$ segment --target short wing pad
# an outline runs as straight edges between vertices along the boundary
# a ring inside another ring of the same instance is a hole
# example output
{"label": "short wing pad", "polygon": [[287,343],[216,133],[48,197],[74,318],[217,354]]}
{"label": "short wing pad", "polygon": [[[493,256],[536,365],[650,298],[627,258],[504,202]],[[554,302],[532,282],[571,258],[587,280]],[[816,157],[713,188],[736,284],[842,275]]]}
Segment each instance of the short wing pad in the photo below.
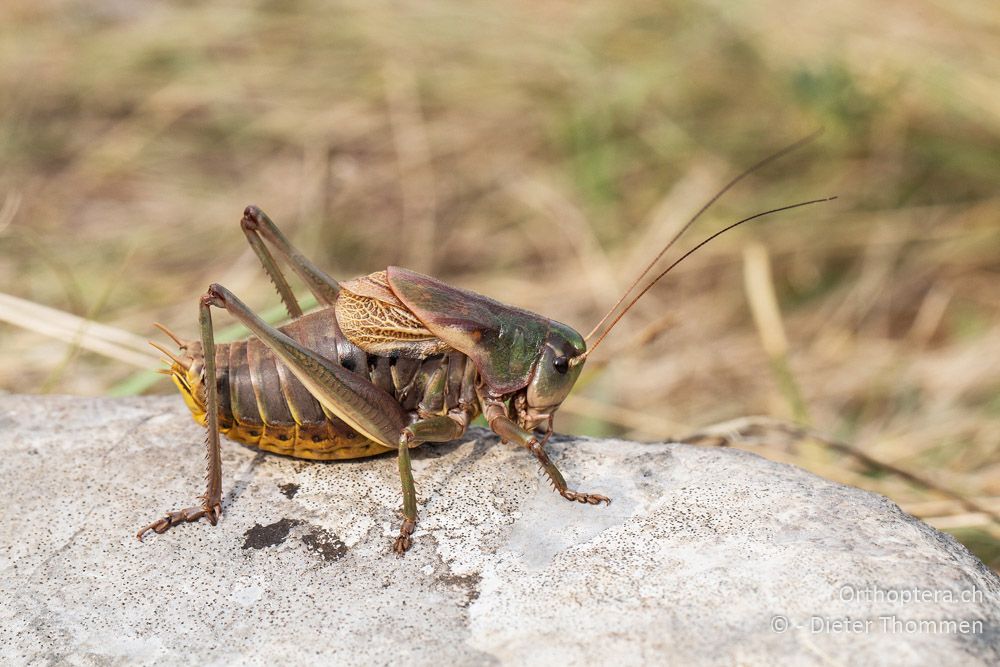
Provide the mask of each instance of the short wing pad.
{"label": "short wing pad", "polygon": [[341,330],[351,342],[369,354],[385,357],[423,358],[448,351],[448,345],[428,329],[397,297],[390,289],[386,281],[386,271],[381,271],[343,283],[335,307],[336,317]]}
{"label": "short wing pad", "polygon": [[549,320],[533,313],[503,304],[474,292],[450,286],[430,277],[398,267],[388,267],[387,274],[389,287],[404,305],[436,336],[453,348],[469,356],[490,388],[496,392],[506,394],[520,389],[527,385],[549,327]]}

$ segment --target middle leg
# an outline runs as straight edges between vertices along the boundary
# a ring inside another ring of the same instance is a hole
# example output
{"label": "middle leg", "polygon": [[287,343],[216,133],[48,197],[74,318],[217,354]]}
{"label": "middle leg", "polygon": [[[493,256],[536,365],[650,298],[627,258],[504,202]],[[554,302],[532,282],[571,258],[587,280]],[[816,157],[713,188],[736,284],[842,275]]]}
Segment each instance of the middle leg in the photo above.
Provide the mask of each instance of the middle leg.
{"label": "middle leg", "polygon": [[446,442],[458,438],[465,432],[469,418],[466,414],[449,415],[431,417],[419,420],[406,427],[400,435],[398,461],[403,497],[403,519],[398,536],[393,546],[393,551],[398,555],[403,555],[412,545],[411,535],[415,529],[417,519],[416,494],[409,453],[410,448],[424,442]]}

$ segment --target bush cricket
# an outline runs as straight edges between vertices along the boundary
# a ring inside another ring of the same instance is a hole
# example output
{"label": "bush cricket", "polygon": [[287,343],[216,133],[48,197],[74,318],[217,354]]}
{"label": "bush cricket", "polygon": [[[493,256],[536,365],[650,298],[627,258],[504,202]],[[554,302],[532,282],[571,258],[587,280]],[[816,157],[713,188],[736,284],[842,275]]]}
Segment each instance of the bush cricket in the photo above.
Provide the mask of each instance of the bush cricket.
{"label": "bush cricket", "polygon": [[[403,519],[392,549],[400,556],[411,547],[418,506],[408,450],[425,442],[444,442],[462,437],[473,418],[481,414],[499,438],[530,450],[557,492],[567,500],[593,505],[612,502],[606,496],[572,490],[543,448],[553,431],[553,416],[574,385],[586,360],[618,322],[647,291],[690,254],[729,229],[770,214],[833,199],[815,199],[759,213],[736,222],[706,238],[657,275],[622,308],[622,304],[664,254],[710,205],[745,176],[813,139],[814,134],[771,155],[733,178],[680,229],[586,337],[564,324],[402,268],[393,267],[342,283],[328,276],[288,242],[270,218],[254,205],[246,208],[240,225],[287,309],[292,321],[277,328],[265,323],[225,287],[213,283],[199,301],[201,340],[184,340],[161,325],[157,325],[180,348],[178,353],[151,342],[170,359],[168,371],[196,421],[207,428],[207,489],[196,506],[170,512],[140,530],[136,537],[206,518],[215,526],[221,514],[222,484],[220,434],[262,450],[312,460],[355,459],[396,450],[402,487]],[[229,344],[215,344],[211,308],[223,308],[253,333],[247,340]],[[300,277],[321,305],[316,311],[304,314],[269,247]]]}

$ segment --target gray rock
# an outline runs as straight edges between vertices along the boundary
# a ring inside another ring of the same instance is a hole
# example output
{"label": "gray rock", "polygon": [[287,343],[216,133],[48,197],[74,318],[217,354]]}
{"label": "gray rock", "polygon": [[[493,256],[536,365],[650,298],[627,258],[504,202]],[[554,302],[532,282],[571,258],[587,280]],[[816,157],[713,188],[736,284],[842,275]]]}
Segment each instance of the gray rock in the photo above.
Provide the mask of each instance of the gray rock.
{"label": "gray rock", "polygon": [[240,663],[433,664],[996,664],[1000,663],[1000,580],[959,543],[903,512],[890,501],[742,451],[558,437],[549,450],[574,487],[613,496],[611,507],[589,507],[563,501],[542,482],[531,457],[478,430],[459,443],[422,447],[413,454],[421,517],[413,550],[401,560],[390,553],[401,501],[394,457],[320,465],[258,453],[238,444],[224,443],[225,513],[218,527],[188,525],[138,543],[134,531],[164,510],[186,505],[201,491],[203,435],[178,400],[0,396],[0,483],[6,494],[0,531],[0,655],[4,664]]}

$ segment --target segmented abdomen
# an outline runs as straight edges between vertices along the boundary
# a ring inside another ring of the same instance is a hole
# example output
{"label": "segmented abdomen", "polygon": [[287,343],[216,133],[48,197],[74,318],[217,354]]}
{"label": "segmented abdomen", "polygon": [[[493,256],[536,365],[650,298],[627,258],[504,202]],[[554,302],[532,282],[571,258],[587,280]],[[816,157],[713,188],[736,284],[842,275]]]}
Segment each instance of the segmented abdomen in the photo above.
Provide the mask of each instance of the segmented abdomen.
{"label": "segmented abdomen", "polygon": [[[271,452],[313,460],[354,459],[386,452],[388,448],[357,433],[335,415],[328,413],[289,370],[258,338],[216,346],[216,368],[220,431],[231,439]],[[420,359],[395,358],[367,355],[338,334],[333,308],[327,308],[299,318],[280,329],[305,347],[362,375],[397,399],[404,409],[419,415],[442,414],[460,405],[475,405],[475,369],[466,356],[456,351]],[[200,387],[189,392],[179,383],[196,420],[204,425],[207,421]]]}

